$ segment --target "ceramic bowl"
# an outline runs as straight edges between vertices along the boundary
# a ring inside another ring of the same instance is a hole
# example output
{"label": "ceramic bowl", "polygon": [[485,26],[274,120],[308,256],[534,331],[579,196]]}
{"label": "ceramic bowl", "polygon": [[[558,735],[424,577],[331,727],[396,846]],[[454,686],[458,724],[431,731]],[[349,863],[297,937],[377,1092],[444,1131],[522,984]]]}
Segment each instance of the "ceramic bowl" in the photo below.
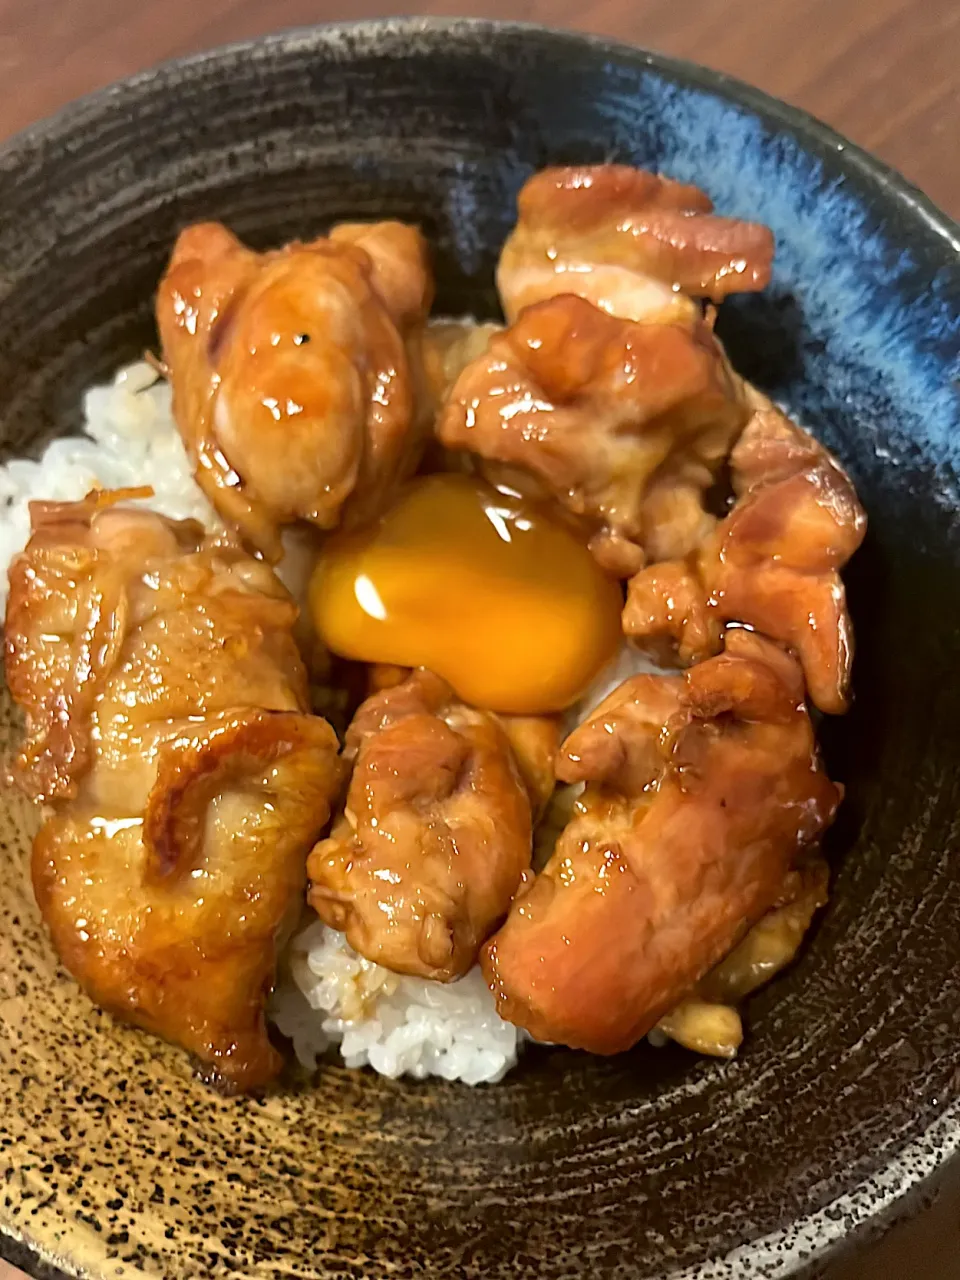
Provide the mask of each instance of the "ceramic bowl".
{"label": "ceramic bowl", "polygon": [[[828,850],[835,869],[831,904],[796,967],[749,1003],[744,1050],[729,1064],[646,1046],[612,1060],[539,1048],[499,1087],[400,1083],[327,1065],[310,1088],[289,1081],[262,1099],[223,1100],[193,1079],[183,1055],[95,1011],[56,962],[32,901],[25,867],[35,816],[9,793],[0,808],[0,1252],[39,1276],[446,1278],[517,1280],[778,1277],[814,1269],[836,1243],[884,1221],[943,1168],[960,1143],[960,683],[956,676],[960,625],[960,277],[957,230],[905,182],[806,116],[720,75],[623,46],[521,26],[406,20],[295,32],[170,64],[89,98],[13,140],[0,153],[0,437],[5,455],[34,454],[49,437],[75,428],[82,389],[153,344],[151,296],[178,227],[196,218],[222,218],[258,246],[316,232],[334,219],[390,215],[421,222],[435,248],[441,310],[494,314],[493,267],[524,178],[545,163],[621,159],[704,186],[722,211],[769,223],[778,243],[772,287],[724,304],[719,328],[738,368],[792,408],[848,465],[870,516],[870,535],[847,575],[859,646],[853,711],[822,729],[829,765],[849,790]],[[3,740],[15,741],[15,718],[4,702]]]}

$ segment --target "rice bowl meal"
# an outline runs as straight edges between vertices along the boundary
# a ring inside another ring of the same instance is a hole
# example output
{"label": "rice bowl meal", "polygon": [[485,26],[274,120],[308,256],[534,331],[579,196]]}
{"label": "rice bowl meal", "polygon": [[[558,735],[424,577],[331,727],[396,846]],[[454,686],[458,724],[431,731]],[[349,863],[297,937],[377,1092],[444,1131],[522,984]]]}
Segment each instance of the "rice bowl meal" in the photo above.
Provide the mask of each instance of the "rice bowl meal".
{"label": "rice bowl meal", "polygon": [[741,1002],[791,962],[829,890],[820,841],[843,797],[819,759],[815,723],[848,708],[853,639],[840,572],[865,536],[866,519],[848,476],[822,445],[734,371],[712,327],[723,298],[768,284],[774,243],[765,227],[719,216],[699,189],[624,165],[546,169],[526,182],[497,273],[504,323],[434,317],[430,250],[418,229],[398,222],[338,224],[317,240],[257,254],[218,223],[183,230],[156,298],[160,352],[86,394],[83,433],[0,468],[8,684],[26,719],[12,780],[43,809],[31,867],[35,894],[61,960],[89,997],[115,1015],[185,1048],[206,1080],[227,1092],[259,1090],[278,1077],[286,1047],[311,1072],[328,1051],[385,1075],[493,1084],[511,1070],[529,1041],[612,1055],[647,1039],[729,1059],[742,1043]]}

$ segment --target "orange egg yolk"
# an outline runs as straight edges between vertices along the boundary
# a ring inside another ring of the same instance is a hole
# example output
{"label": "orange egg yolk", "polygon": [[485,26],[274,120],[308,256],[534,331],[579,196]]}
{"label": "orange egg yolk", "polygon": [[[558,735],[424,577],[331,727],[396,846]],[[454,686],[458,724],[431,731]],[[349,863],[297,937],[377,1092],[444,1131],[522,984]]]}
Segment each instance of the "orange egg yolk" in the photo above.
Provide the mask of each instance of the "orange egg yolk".
{"label": "orange egg yolk", "polygon": [[585,546],[568,529],[533,506],[463,475],[433,475],[414,480],[376,524],[356,533],[335,535],[324,545],[310,585],[310,609],[319,634],[332,652],[360,661],[426,667],[445,678],[463,700],[478,707],[506,713],[534,714],[559,711],[570,705],[617,650],[621,640],[622,589],[598,568]]}

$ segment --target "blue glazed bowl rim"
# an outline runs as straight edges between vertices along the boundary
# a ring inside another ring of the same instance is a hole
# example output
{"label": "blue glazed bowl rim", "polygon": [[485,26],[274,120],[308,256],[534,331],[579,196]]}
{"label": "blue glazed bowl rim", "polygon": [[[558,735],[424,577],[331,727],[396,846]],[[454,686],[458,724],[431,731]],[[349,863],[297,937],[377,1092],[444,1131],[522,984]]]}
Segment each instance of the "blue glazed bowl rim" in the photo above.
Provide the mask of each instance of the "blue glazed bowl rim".
{"label": "blue glazed bowl rim", "polygon": [[533,23],[478,18],[409,16],[296,26],[169,59],[80,96],[0,142],[0,165],[37,146],[51,135],[61,133],[112,104],[119,108],[127,94],[135,94],[166,74],[202,69],[207,64],[244,55],[264,55],[275,49],[334,46],[339,40],[365,38],[381,47],[387,35],[405,43],[412,36],[440,31],[452,38],[485,34],[493,38],[512,35],[588,49],[611,61],[639,59],[662,77],[695,84],[842,156],[842,167],[884,191],[885,195],[947,242],[947,246],[960,255],[960,223],[949,216],[904,176],[812,114],[724,72],[612,38]]}

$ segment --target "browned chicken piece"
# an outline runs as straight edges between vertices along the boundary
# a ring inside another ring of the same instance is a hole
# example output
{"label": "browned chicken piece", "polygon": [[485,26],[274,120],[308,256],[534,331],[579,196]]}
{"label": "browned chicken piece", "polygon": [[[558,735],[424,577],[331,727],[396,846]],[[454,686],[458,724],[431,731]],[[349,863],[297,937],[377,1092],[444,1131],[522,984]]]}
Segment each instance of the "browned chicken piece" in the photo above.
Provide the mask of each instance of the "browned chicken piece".
{"label": "browned chicken piece", "polygon": [[506,736],[493,715],[464,706],[441,678],[420,668],[401,685],[370,697],[360,708],[346,736],[344,757],[354,767],[344,809],[329,838],[318,843],[308,859],[309,901],[325,924],[343,932],[357,953],[393,971],[448,982],[465,974],[475,961],[480,947],[502,920],[531,858],[531,807]]}
{"label": "browned chicken piece", "polygon": [[743,1027],[739,1011],[731,1005],[712,1002],[693,996],[684,999],[676,1008],[662,1018],[652,1030],[651,1039],[658,1036],[672,1040],[696,1053],[728,1059],[735,1057],[743,1039]]}
{"label": "browned chicken piece", "polygon": [[12,694],[26,714],[26,737],[12,773],[24,792],[51,805],[33,847],[32,874],[37,901],[63,962],[98,1005],[189,1050],[209,1078],[235,1090],[261,1085],[275,1075],[282,1061],[269,1042],[262,1008],[273,981],[278,936],[302,902],[307,852],[324,827],[340,776],[337,738],[325,721],[306,714],[306,678],[292,636],[297,608],[268,567],[230,546],[205,538],[200,526],[117,505],[108,493],[77,503],[34,504],[32,540],[12,565],[6,621],[6,678]]}
{"label": "browned chicken piece", "polygon": [[430,323],[424,332],[423,348],[426,376],[436,413],[443,404],[460,374],[466,366],[485,352],[491,337],[503,330],[500,324],[452,320],[438,320]]}
{"label": "browned chicken piece", "polygon": [[[535,820],[547,804],[556,785],[555,768],[556,754],[560,744],[560,721],[554,716],[515,715],[499,714],[497,718],[510,744],[520,775],[528,794]],[[404,683],[411,675],[410,668],[389,664],[377,663],[366,666],[368,695],[392,689]]]}
{"label": "browned chicken piece", "polygon": [[829,875],[827,864],[821,857],[813,856],[787,874],[778,902],[754,925],[728,955],[698,983],[695,994],[688,996],[673,1010],[658,1022],[655,1031],[696,1052],[723,1058],[734,1058],[743,1038],[742,1022],[735,1005],[775,976],[793,961],[816,912],[826,904]]}
{"label": "browned chicken piece", "polygon": [[550,716],[499,715],[498,719],[509,741],[521,776],[529,796],[534,823],[542,816],[553,794],[556,784],[556,758],[560,743],[560,724],[558,718]]}
{"label": "browned chicken piece", "polygon": [[712,201],[698,188],[625,165],[607,165],[546,169],[529,178],[518,198],[518,221],[501,254],[497,280],[505,315],[512,321],[527,306],[562,293],[576,293],[614,315],[627,319],[690,323],[699,312],[689,295],[718,301],[731,293],[761,290],[769,282],[774,249],[772,233],[764,226],[712,214]]}
{"label": "browned chicken piece", "polygon": [[353,245],[368,256],[371,283],[394,321],[404,333],[412,329],[419,331],[426,319],[432,304],[434,288],[426,242],[417,228],[397,221],[344,223],[334,225],[329,234],[329,240],[336,244]]}
{"label": "browned chicken piece", "polygon": [[788,874],[777,902],[750,930],[738,945],[698,984],[698,991],[705,1000],[737,1003],[768,982],[793,961],[817,911],[826,905],[828,900],[829,867],[823,858],[815,856],[805,860]]}
{"label": "browned chicken piece", "polygon": [[366,666],[367,686],[367,694],[373,694],[393,688],[405,682],[411,674],[411,668],[387,663],[376,663]]}
{"label": "browned chicken piece", "polygon": [[629,582],[627,600],[622,615],[624,632],[664,667],[678,663],[686,667],[718,652],[721,646],[722,622],[713,606],[694,565],[682,561],[672,560],[651,565],[633,577]]}
{"label": "browned chicken piece", "polygon": [[[502,330],[502,325],[491,323],[477,324],[467,320],[440,320],[430,321],[424,331],[422,349],[426,391],[431,407],[431,415],[433,422],[441,411],[457,379],[465,367],[484,353],[491,337]],[[470,454],[445,449],[434,434],[424,450],[421,465],[422,473],[473,473],[478,469]]]}
{"label": "browned chicken piece", "polygon": [[608,1054],[630,1047],[695,991],[698,982],[778,900],[792,866],[831,822],[842,792],[823,773],[803,696],[803,677],[796,660],[770,642],[742,630],[729,633],[725,653],[678,677],[637,676],[623,683],[563,745],[557,766],[561,779],[586,782],[583,795],[546,868],[515,901],[507,921],[481,954],[483,969],[502,1015],[539,1039]]}
{"label": "browned chicken piece", "polygon": [[801,660],[811,698],[819,710],[836,715],[846,710],[854,641],[840,571],[863,540],[867,520],[848,477],[824,447],[767,402],[755,397],[760,404],[733,450],[730,460],[736,503],[727,517],[684,564],[676,561],[647,567],[630,581],[623,616],[624,631],[640,646],[663,658],[669,652],[685,664],[719,651],[722,626],[737,621],[792,647]]}
{"label": "browned chicken piece", "polygon": [[417,229],[393,221],[370,225],[347,224],[334,228],[329,237],[265,253],[251,251],[220,223],[192,225],[179,236],[156,300],[157,321],[173,391],[174,415],[195,468],[195,477],[226,523],[236,527],[250,546],[274,562],[281,556],[279,527],[303,519],[325,530],[377,514],[398,484],[415,469],[428,431],[430,405],[425,402],[420,342],[433,291],[425,243]]}
{"label": "browned chicken piece", "polygon": [[[438,421],[437,432],[444,445],[477,453],[494,475],[525,473],[539,490],[555,499],[592,534],[591,548],[604,569],[626,577],[644,564],[648,541],[658,553],[687,554],[716,522],[703,510],[702,497],[748,416],[740,388],[708,326],[653,325],[618,319],[576,296],[567,294],[527,308],[513,326],[491,338],[486,352],[462,372]],[[664,520],[664,490],[683,488],[695,501],[675,504]]]}

